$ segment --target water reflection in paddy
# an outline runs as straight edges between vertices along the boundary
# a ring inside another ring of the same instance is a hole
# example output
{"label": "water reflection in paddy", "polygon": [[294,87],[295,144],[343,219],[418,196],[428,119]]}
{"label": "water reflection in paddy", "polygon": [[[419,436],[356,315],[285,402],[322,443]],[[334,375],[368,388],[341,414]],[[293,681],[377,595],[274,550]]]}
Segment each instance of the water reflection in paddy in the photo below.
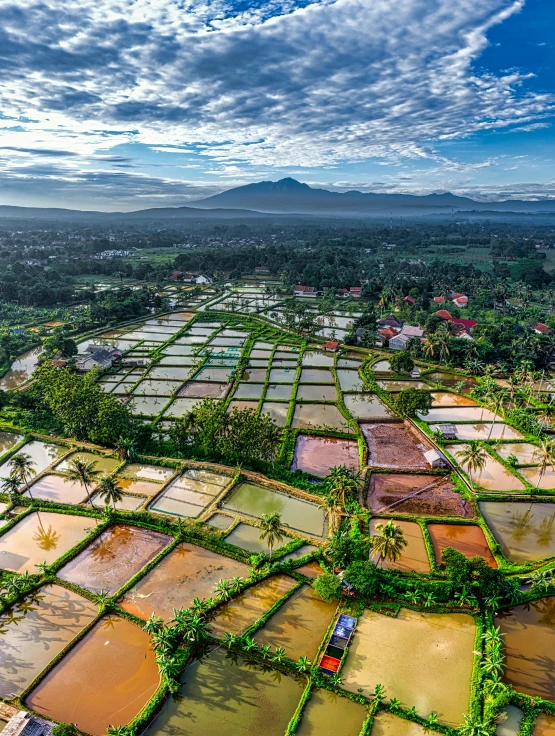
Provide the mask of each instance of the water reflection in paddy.
{"label": "water reflection in paddy", "polygon": [[428,736],[430,731],[419,724],[394,715],[384,711],[380,711],[377,715],[374,721],[371,732],[371,736]]}
{"label": "water reflection in paddy", "polygon": [[[176,398],[164,413],[164,417],[174,417],[179,418],[184,416],[190,412],[200,403],[201,399],[187,398]],[[155,407],[155,411],[149,411],[143,412],[149,414],[158,414],[166,403],[166,399],[157,400],[157,406]],[[146,397],[148,400],[152,399],[152,397]]]}
{"label": "water reflection in paddy", "polygon": [[260,646],[269,645],[274,648],[278,646],[284,649],[288,658],[296,661],[302,656],[306,656],[313,660],[316,655],[337,608],[336,604],[323,601],[313,590],[311,586],[305,585],[288,600],[253,637]]}
{"label": "water reflection in paddy", "polygon": [[434,372],[425,375],[425,379],[433,383],[438,383],[446,387],[459,390],[459,386],[462,385],[461,393],[469,393],[477,385],[477,381],[475,377],[452,374],[443,372]]}
{"label": "water reflection in paddy", "polygon": [[518,736],[523,716],[523,711],[515,706],[511,705],[508,705],[503,708],[502,715],[506,718],[496,726],[496,736]]}
{"label": "water reflection in paddy", "polygon": [[9,699],[19,694],[70,641],[97,616],[97,607],[91,602],[74,592],[57,585],[48,585],[27,596],[6,614],[0,617],[0,697]]}
{"label": "water reflection in paddy", "polygon": [[246,734],[270,736],[283,736],[300,698],[305,683],[276,671],[267,671],[241,657],[229,653],[224,649],[215,649],[208,656],[193,664],[183,673],[179,696],[168,700],[161,713],[146,731],[144,736],[215,736],[221,734],[228,736],[246,736]]}
{"label": "water reflection in paddy", "polygon": [[287,418],[289,406],[288,403],[278,402],[269,402],[265,401],[262,407],[261,414],[267,414],[275,421],[277,425],[281,427],[285,426]]}
{"label": "water reflection in paddy", "polygon": [[340,465],[344,465],[354,470],[359,471],[359,454],[358,443],[353,440],[343,440],[336,438],[305,435],[299,435],[296,442],[293,463],[290,470],[301,470],[316,476],[321,477],[328,475],[331,468]]}
{"label": "water reflection in paddy", "polygon": [[[153,612],[167,621],[172,617],[173,609],[188,608],[196,598],[205,599],[211,596],[219,580],[227,580],[237,577],[247,578],[249,574],[247,565],[186,542],[180,544],[166,556],[144,577],[135,584],[123,597],[120,604],[124,610],[146,620]],[[228,525],[233,521],[228,518]]]}
{"label": "water reflection in paddy", "polygon": [[441,561],[441,556],[444,549],[448,547],[452,547],[462,553],[468,558],[471,558],[478,555],[485,558],[488,563],[491,567],[497,567],[497,564],[489,548],[482,530],[479,526],[467,525],[445,524],[428,524],[428,528],[432,541],[435,556],[438,563]]}
{"label": "water reflection in paddy", "polygon": [[23,436],[13,432],[0,431],[0,456],[14,448],[17,444],[23,440]]}
{"label": "water reflection in paddy", "polygon": [[555,668],[555,597],[546,597],[523,605],[517,606],[499,615],[496,622],[504,635],[506,662],[504,680],[513,686],[517,691],[532,696],[537,696],[550,700],[555,700],[555,683],[553,679],[553,672]]}
{"label": "water reflection in paddy", "polygon": [[296,398],[297,400],[318,401],[318,400],[325,401],[337,401],[337,392],[335,386],[331,385],[300,385],[297,392]]}
{"label": "water reflection in paddy", "polygon": [[[408,544],[403,549],[400,557],[395,563],[385,559],[380,566],[386,569],[398,569],[407,572],[430,572],[430,566],[421,526],[416,522],[395,519],[394,523],[401,528],[404,537]],[[377,534],[377,524],[385,525],[389,519],[381,519],[376,517],[371,519],[369,529],[370,536]]]}
{"label": "water reflection in paddy", "polygon": [[221,637],[227,632],[238,634],[252,625],[281,598],[291,590],[297,583],[294,579],[286,575],[278,574],[250,587],[231,600],[224,604],[219,608],[210,624],[210,628],[214,636]]}
{"label": "water reflection in paddy", "polygon": [[510,502],[482,501],[478,504],[488,526],[500,544],[506,557],[513,562],[517,563],[532,562],[553,555],[555,547],[555,504],[534,502]]}
{"label": "water reflection in paddy", "polygon": [[476,402],[468,397],[459,395],[459,394],[452,392],[434,392],[431,394],[432,398],[432,407],[457,406],[457,407],[464,406],[475,406]]}
{"label": "water reflection in paddy", "polygon": [[334,383],[334,377],[330,370],[322,368],[323,369],[313,368],[303,368],[301,372],[300,383]]}
{"label": "water reflection in paddy", "polygon": [[280,514],[282,525],[313,536],[320,537],[325,536],[325,519],[324,510],[315,503],[303,499],[290,496],[275,490],[251,483],[241,483],[225,500],[223,508],[230,511],[261,519],[263,515],[276,513]]}
{"label": "water reflection in paddy", "polygon": [[128,723],[150,699],[159,685],[159,675],[149,635],[140,628],[119,616],[111,615],[101,620],[64,658],[31,693],[26,702],[33,709],[47,717],[66,723],[74,723],[80,731],[99,736],[106,733],[109,726],[117,727]]}
{"label": "water reflection in paddy", "polygon": [[239,399],[260,399],[263,393],[264,385],[262,384],[239,383],[234,395],[234,398]]}
{"label": "water reflection in paddy", "polygon": [[495,452],[505,460],[507,460],[513,454],[517,459],[519,464],[532,464],[537,462],[535,455],[538,448],[534,445],[527,443],[518,443],[505,443],[494,445]]}
{"label": "water reflection in paddy", "polygon": [[533,733],[533,736],[555,736],[555,715],[550,715],[545,713],[541,713],[537,717]]}
{"label": "water reflection in paddy", "polygon": [[44,561],[48,564],[52,563],[82,540],[90,530],[94,528],[97,522],[93,519],[81,516],[40,511],[32,513],[26,516],[0,537],[0,568],[11,571],[21,573],[25,572],[36,573],[36,565]]}
{"label": "water reflection in paddy", "polygon": [[[24,445],[17,454],[24,454],[29,455],[33,463],[32,470],[34,474],[39,474],[44,470],[69,449],[63,446],[34,440]],[[8,472],[7,470],[9,461],[6,461],[0,468],[0,473]]]}
{"label": "water reflection in paddy", "polygon": [[343,400],[349,412],[357,419],[365,420],[380,419],[385,419],[395,416],[394,412],[381,401],[375,394],[365,393],[347,393],[343,395]]}
{"label": "water reflection in paddy", "polygon": [[45,475],[30,487],[30,490],[22,494],[25,496],[61,503],[70,504],[78,504],[87,500],[87,494],[84,486],[79,482],[73,481],[58,475]]}
{"label": "water reflection in paddy", "polygon": [[[487,458],[483,468],[477,471],[473,470],[472,475],[473,482],[482,487],[489,490],[524,490],[525,485],[500,463],[487,454]],[[470,476],[468,469],[463,463],[457,453],[464,451],[467,445],[449,445],[447,449],[452,456]]]}
{"label": "water reflection in paddy", "polygon": [[14,361],[9,369],[0,380],[0,390],[7,391],[15,388],[29,379],[32,375],[38,363],[39,357],[42,351],[42,344],[23,353]]}
{"label": "water reflection in paddy", "polygon": [[301,720],[295,736],[338,736],[359,736],[364,721],[367,715],[367,709],[360,704],[352,701],[346,697],[342,697],[331,691],[318,689],[313,691],[308,702],[303,709]]}
{"label": "water reflection in paddy", "polygon": [[[241,523],[227,536],[225,541],[248,551],[257,553],[262,552],[269,554],[269,548],[267,542],[259,539],[261,531],[259,527],[254,527],[248,524]],[[284,539],[284,543],[290,540]]]}
{"label": "water reflection in paddy", "polygon": [[353,431],[348,422],[348,421],[334,404],[297,404],[295,408],[292,424],[292,428],[329,427],[349,433]]}
{"label": "water reflection in paddy", "polygon": [[112,458],[88,452],[75,452],[70,455],[62,462],[55,466],[56,471],[67,471],[70,467],[70,463],[78,458],[83,460],[87,463],[95,462],[95,469],[104,474],[109,474],[113,472],[117,466],[121,464],[121,460],[118,458]]}
{"label": "water reflection in paddy", "polygon": [[287,384],[271,384],[267,386],[266,396],[266,400],[288,400],[291,398],[292,390],[292,386]]}
{"label": "water reflection in paddy", "polygon": [[329,355],[316,351],[305,351],[302,358],[302,366],[311,366],[330,367],[334,365],[334,360],[333,356]]}
{"label": "water reflection in paddy", "polygon": [[357,371],[353,370],[345,370],[341,369],[336,371],[342,391],[347,391],[360,390],[363,386],[363,382]]}
{"label": "water reflection in paddy", "polygon": [[[457,438],[461,440],[480,440],[517,439],[522,438],[522,434],[508,425],[498,422],[494,424],[484,422],[480,422],[476,424],[455,424],[456,430]],[[430,424],[430,430],[435,432],[437,425]]]}
{"label": "water reflection in paddy", "polygon": [[151,505],[152,510],[176,516],[195,517],[199,515],[205,507],[209,505],[230,481],[230,477],[201,469],[188,468],[180,477],[175,479]]}
{"label": "water reflection in paddy", "polygon": [[395,618],[366,610],[359,619],[355,636],[350,647],[342,673],[345,688],[354,692],[361,686],[366,694],[373,692],[376,684],[381,683],[390,697],[398,698],[404,708],[415,706],[418,714],[426,717],[433,711],[437,713],[441,722],[454,726],[462,723],[464,713],[468,713],[475,633],[474,618],[464,614],[439,614],[421,613],[402,608]]}
{"label": "water reflection in paddy", "polygon": [[154,532],[129,526],[119,525],[106,530],[85,549],[59,571],[58,575],[61,579],[81,586],[96,593],[103,591],[114,593],[163,549],[172,540],[168,536]]}
{"label": "water reflection in paddy", "polygon": [[136,463],[132,463],[125,466],[124,471],[125,476],[132,478],[138,478],[146,480],[153,480],[163,481],[168,479],[176,471],[172,468],[168,468],[160,466],[150,465]]}

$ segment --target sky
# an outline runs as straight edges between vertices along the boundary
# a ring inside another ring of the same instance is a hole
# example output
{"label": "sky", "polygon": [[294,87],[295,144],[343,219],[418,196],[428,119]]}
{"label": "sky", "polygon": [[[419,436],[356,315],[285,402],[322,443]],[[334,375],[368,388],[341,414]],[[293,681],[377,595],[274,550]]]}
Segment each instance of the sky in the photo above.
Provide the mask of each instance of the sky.
{"label": "sky", "polygon": [[555,3],[543,0],[193,0],[2,0],[0,7],[0,204],[128,211],[150,207],[183,205],[241,184],[290,176],[314,186],[331,189],[422,194],[449,191],[481,200],[555,198]]}

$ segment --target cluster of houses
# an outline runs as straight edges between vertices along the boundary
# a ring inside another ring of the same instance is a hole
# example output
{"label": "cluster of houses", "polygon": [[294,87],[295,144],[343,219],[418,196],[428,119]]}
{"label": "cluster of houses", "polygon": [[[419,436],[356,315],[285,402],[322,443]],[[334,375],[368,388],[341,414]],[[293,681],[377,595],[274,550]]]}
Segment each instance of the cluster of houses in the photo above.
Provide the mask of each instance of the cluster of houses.
{"label": "cluster of houses", "polygon": [[[316,288],[302,285],[294,285],[293,294],[296,297],[315,297],[320,296],[323,292],[317,290]],[[342,298],[354,298],[358,299],[362,298],[362,286],[357,286],[355,287],[350,287],[349,289],[343,288],[336,292],[336,296]]]}
{"label": "cluster of houses", "polygon": [[404,323],[392,314],[376,321],[377,330],[375,344],[379,347],[383,347],[387,346],[394,350],[402,350],[412,338],[422,339],[424,336],[424,330],[419,327]]}
{"label": "cluster of houses", "polygon": [[194,283],[200,285],[211,284],[215,280],[210,276],[193,272],[173,271],[169,277],[169,281],[174,282]]}
{"label": "cluster of houses", "polygon": [[[103,370],[109,370],[117,361],[123,361],[126,366],[145,366],[148,362],[148,357],[132,356],[123,357],[123,351],[112,345],[100,344],[91,344],[85,348],[82,352],[72,357],[71,360],[79,372],[88,372],[96,368]],[[52,365],[59,367],[66,367],[70,362],[70,360],[62,358],[59,353],[52,359]]]}

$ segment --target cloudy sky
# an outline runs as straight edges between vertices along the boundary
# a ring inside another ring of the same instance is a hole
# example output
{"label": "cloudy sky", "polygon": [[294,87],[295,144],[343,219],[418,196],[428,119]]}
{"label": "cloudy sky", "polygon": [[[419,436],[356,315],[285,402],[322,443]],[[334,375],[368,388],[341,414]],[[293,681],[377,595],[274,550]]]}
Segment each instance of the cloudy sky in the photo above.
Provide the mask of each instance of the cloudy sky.
{"label": "cloudy sky", "polygon": [[152,206],[177,205],[244,183],[292,176],[313,185],[342,190],[426,192],[447,190],[480,198],[555,197],[555,3],[544,0],[231,0],[2,0],[0,7],[0,204],[129,210]]}

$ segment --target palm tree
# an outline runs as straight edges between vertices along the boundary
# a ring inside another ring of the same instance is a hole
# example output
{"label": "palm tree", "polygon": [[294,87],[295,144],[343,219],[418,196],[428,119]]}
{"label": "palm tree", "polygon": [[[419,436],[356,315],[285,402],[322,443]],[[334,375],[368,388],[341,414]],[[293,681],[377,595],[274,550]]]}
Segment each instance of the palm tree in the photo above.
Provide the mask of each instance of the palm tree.
{"label": "palm tree", "polygon": [[122,488],[117,478],[104,476],[101,480],[97,488],[97,493],[107,505],[111,503],[115,511],[116,508],[116,504],[121,502],[124,496]]}
{"label": "palm tree", "polygon": [[121,460],[126,460],[132,462],[137,458],[137,452],[135,443],[132,439],[120,437],[116,445],[116,449]]}
{"label": "palm tree", "polygon": [[77,456],[69,461],[66,482],[77,482],[84,486],[91,507],[95,508],[89,491],[89,486],[100,476],[100,471],[96,469],[97,462],[93,461],[87,462],[84,456]]}
{"label": "palm tree", "polygon": [[386,558],[391,562],[395,562],[401,557],[403,548],[408,544],[404,537],[401,527],[395,524],[392,519],[385,524],[376,524],[376,534],[370,537],[371,552],[373,556],[378,554],[378,567],[382,564]]}
{"label": "palm tree", "polygon": [[537,462],[539,469],[538,481],[535,488],[539,488],[539,486],[548,466],[550,466],[553,470],[555,462],[555,447],[552,440],[544,440],[539,447],[534,450],[532,458],[534,462]]}
{"label": "palm tree", "polygon": [[423,341],[422,346],[423,352],[426,357],[434,357],[436,349],[436,341],[434,335],[430,335]]}
{"label": "palm tree", "polygon": [[487,463],[488,456],[485,450],[476,442],[471,442],[462,450],[456,452],[456,456],[460,461],[462,466],[466,466],[469,473],[471,483],[473,483],[473,473],[482,471]]}
{"label": "palm tree", "polygon": [[263,514],[260,525],[261,532],[259,536],[259,541],[266,541],[269,548],[269,556],[271,562],[273,548],[276,541],[279,545],[283,539],[283,534],[281,530],[281,515],[276,512],[271,514]]}
{"label": "palm tree", "polygon": [[498,391],[497,396],[494,395],[486,396],[486,407],[492,411],[494,415],[493,419],[488,435],[488,440],[490,439],[498,414],[498,412],[506,400],[508,396],[507,392],[503,391]]}
{"label": "palm tree", "polygon": [[9,464],[11,471],[10,475],[17,479],[21,484],[25,484],[27,491],[32,499],[32,495],[29,486],[29,481],[35,474],[34,468],[35,464],[30,455],[24,453],[20,453],[11,459]]}
{"label": "palm tree", "polygon": [[11,497],[19,493],[20,483],[18,479],[11,473],[9,477],[0,479],[2,481],[1,488],[2,492],[7,493]]}

